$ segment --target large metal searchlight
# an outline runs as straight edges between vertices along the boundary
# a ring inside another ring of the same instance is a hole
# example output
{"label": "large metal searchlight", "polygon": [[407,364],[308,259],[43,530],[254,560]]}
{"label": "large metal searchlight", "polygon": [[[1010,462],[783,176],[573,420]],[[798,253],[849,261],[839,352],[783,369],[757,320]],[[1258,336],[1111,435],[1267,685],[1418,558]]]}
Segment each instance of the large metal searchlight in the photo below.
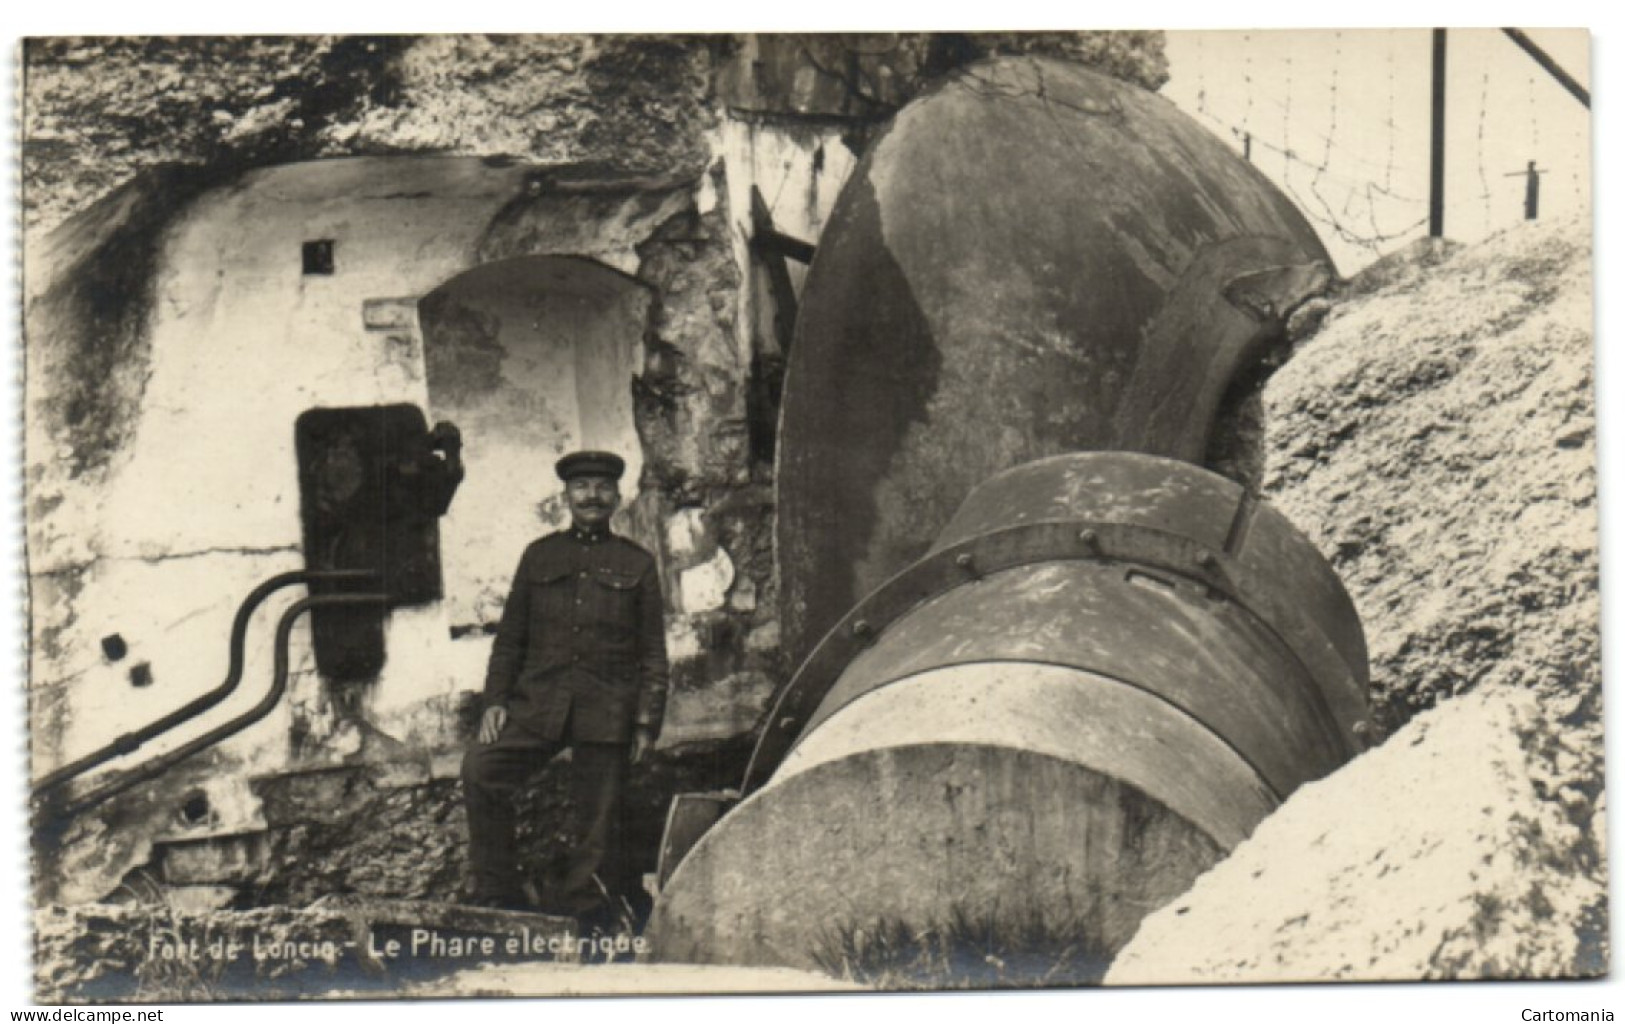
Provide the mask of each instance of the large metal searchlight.
{"label": "large metal searchlight", "polygon": [[1255,384],[1282,343],[1282,320],[1326,272],[1325,255],[1302,216],[1236,154],[1155,95],[1066,63],[1015,57],[972,66],[900,112],[848,181],[811,264],[786,381],[779,445],[779,535],[787,644],[801,666],[766,717],[739,793],[680,796],[670,815],[649,937],[661,960],[814,967],[839,936],[903,927],[918,934],[963,921],[1010,933],[1067,935],[1078,958],[1106,965],[1148,914],[1186,889],[1299,786],[1335,770],[1364,746],[1369,664],[1357,612],[1328,563],[1282,515],[1237,483],[1202,468],[1229,404]]}

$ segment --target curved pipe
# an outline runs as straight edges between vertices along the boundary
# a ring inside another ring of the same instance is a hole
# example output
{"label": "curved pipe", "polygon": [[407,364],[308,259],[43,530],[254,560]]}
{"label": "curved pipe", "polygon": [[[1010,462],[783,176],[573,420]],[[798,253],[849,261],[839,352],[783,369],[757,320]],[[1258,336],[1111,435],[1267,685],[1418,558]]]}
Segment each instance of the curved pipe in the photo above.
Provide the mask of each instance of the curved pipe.
{"label": "curved pipe", "polygon": [[780,622],[786,661],[798,665],[850,607],[925,553],[966,495],[995,472],[1045,456],[1077,451],[1134,451],[1203,463],[1236,389],[1259,381],[1280,354],[1285,317],[1329,278],[1328,257],[1309,223],[1274,186],[1224,142],[1155,94],[1065,61],[1009,55],[966,67],[911,103],[872,141],[829,214],[803,288],[793,343],[787,349],[776,466]]}
{"label": "curved pipe", "polygon": [[358,581],[373,578],[376,574],[368,570],[299,570],[275,575],[255,587],[240,604],[234,617],[229,640],[229,662],[226,677],[220,685],[138,730],[121,735],[105,746],[45,775],[31,789],[36,800],[47,792],[114,758],[132,753],[149,740],[193,718],[223,701],[239,687],[243,671],[246,634],[252,616],[262,602],[274,592],[295,584],[318,582]]}
{"label": "curved pipe", "polygon": [[392,599],[388,594],[337,594],[310,596],[296,602],[280,617],[275,634],[274,668],[271,688],[253,708],[209,730],[174,750],[158,756],[126,775],[56,811],[54,816],[66,818],[75,815],[164,772],[177,763],[264,718],[280,701],[286,690],[289,667],[288,645],[294,623],[306,610],[319,607],[388,605]]}

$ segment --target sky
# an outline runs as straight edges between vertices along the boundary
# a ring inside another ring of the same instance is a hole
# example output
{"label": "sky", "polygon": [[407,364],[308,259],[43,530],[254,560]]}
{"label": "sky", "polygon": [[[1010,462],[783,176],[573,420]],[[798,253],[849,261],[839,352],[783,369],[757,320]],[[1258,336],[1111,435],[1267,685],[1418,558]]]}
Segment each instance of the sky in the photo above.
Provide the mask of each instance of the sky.
{"label": "sky", "polygon": [[[1431,134],[1432,31],[1427,30],[1171,31],[1166,38],[1171,76],[1161,93],[1241,152],[1245,136],[1251,138],[1251,160],[1307,214],[1342,273],[1350,275],[1379,256],[1428,233]],[[1528,161],[1535,160],[1540,179],[1539,218],[1546,219],[1590,212],[1590,115],[1585,107],[1499,29],[1459,29],[1446,31],[1445,236],[1469,244],[1524,220]],[[1532,30],[1529,36],[1588,90],[1590,81],[1589,36],[1583,31]]]}

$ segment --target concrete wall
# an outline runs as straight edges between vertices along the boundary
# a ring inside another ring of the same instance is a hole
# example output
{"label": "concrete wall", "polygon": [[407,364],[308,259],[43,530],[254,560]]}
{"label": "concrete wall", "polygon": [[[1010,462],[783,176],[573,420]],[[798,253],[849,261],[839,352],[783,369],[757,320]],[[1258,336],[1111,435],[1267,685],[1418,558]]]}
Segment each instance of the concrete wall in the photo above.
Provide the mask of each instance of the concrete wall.
{"label": "concrete wall", "polygon": [[[667,590],[674,687],[664,744],[726,739],[747,733],[780,680],[769,512],[746,439],[745,402],[753,349],[775,309],[740,280],[754,273],[743,224],[728,224],[729,200],[761,174],[812,176],[780,210],[784,231],[812,234],[837,185],[810,171],[821,138],[735,128],[718,136],[717,170],[692,183],[611,180],[464,157],[369,157],[306,162],[252,170],[176,204],[159,194],[124,195],[69,221],[30,252],[28,468],[34,773],[40,775],[213,688],[224,675],[229,624],[239,600],[265,577],[304,566],[294,423],[309,408],[408,403],[461,426],[468,475],[440,529],[445,600],[390,613],[383,673],[364,685],[338,687],[317,675],[305,624],[295,630],[290,695],[274,713],[211,754],[208,816],[182,831],[228,833],[261,825],[250,777],[342,761],[428,756],[442,772],[453,765],[515,563],[524,543],[567,522],[553,460],[583,445],[622,451],[629,465],[617,528],[658,553]],[[297,589],[257,617],[241,694],[143,751],[167,750],[253,703],[270,679],[270,625]],[[115,311],[112,333],[73,281],[99,279],[135,238],[145,255],[122,293],[97,295]],[[176,831],[176,809],[201,783],[196,773],[135,792],[159,806],[153,837]],[[77,861],[73,874],[107,883],[140,852],[138,844],[100,866]],[[308,241],[332,242],[333,274],[306,274],[301,249]],[[113,386],[87,388],[80,379],[87,351]],[[743,134],[766,159],[727,148]]]}
{"label": "concrete wall", "polygon": [[[201,40],[32,40],[25,54],[27,481],[33,769],[37,776],[212,688],[224,674],[227,626],[238,600],[263,577],[303,566],[293,421],[311,407],[408,403],[463,427],[468,476],[440,530],[446,600],[391,613],[385,667],[377,680],[338,688],[317,675],[304,626],[295,631],[291,695],[268,720],[84,825],[68,843],[65,899],[99,895],[161,835],[253,829],[261,823],[249,776],[344,761],[429,757],[440,772],[453,765],[512,569],[524,542],[563,523],[552,459],[583,443],[619,449],[631,464],[618,528],[657,552],[666,589],[674,687],[662,744],[670,750],[744,737],[784,677],[772,539],[773,431],[784,352],[783,311],[751,242],[750,193],[759,190],[778,231],[813,243],[884,104],[831,112],[808,98],[848,105],[822,71],[775,77],[816,56],[778,38],[770,77],[749,79],[753,48],[725,38],[577,36]],[[1158,39],[1071,33],[1062,43],[1157,74]],[[269,626],[292,592],[259,615],[243,695],[209,715],[211,724],[250,702],[270,675]],[[925,37],[908,37],[900,101],[928,80]],[[334,273],[304,274],[301,245],[331,239]],[[211,810],[190,823],[173,812],[202,786]]]}
{"label": "concrete wall", "polygon": [[[295,631],[290,696],[270,717],[220,746],[206,829],[226,833],[259,825],[250,776],[344,760],[430,756],[446,771],[463,741],[458,711],[480,687],[493,627],[522,545],[567,521],[552,464],[559,453],[585,444],[624,452],[630,465],[620,529],[658,552],[667,566],[673,652],[684,665],[701,655],[692,617],[721,608],[737,575],[700,508],[678,509],[658,487],[684,454],[706,463],[703,438],[646,466],[635,394],[651,351],[701,363],[721,352],[731,394],[743,395],[738,340],[684,319],[683,287],[658,237],[678,226],[692,249],[714,248],[735,281],[729,247],[695,243],[699,187],[603,185],[577,178],[557,197],[529,169],[468,158],[398,157],[316,161],[255,170],[199,195],[158,226],[88,217],[68,222],[30,265],[41,285],[29,309],[29,547],[33,610],[33,755],[36,776],[212,689],[224,675],[226,638],[237,602],[266,576],[304,566],[294,422],[308,408],[408,403],[463,426],[468,477],[441,528],[446,600],[390,613],[384,671],[362,687],[336,687],[317,676],[304,624]],[[150,280],[118,299],[126,343],[104,369],[134,392],[121,415],[99,417],[94,437],[61,401],[76,373],[78,339],[99,325],[60,283],[121,249],[116,240],[133,231],[151,234]],[[242,692],[215,711],[145,749],[158,754],[254,702],[269,681],[271,613],[259,615]],[[719,726],[675,699],[672,718],[694,732],[732,734],[749,726],[735,713]],[[301,247],[312,240],[332,241],[333,274],[305,274]],[[697,427],[743,414],[713,401],[687,417]],[[191,784],[137,790],[143,802],[180,802]]]}
{"label": "concrete wall", "polygon": [[[223,673],[224,640],[237,601],[261,578],[303,564],[292,425],[299,414],[313,407],[427,402],[421,345],[411,332],[369,331],[363,317],[365,300],[424,292],[468,265],[485,222],[521,184],[522,173],[465,160],[416,161],[407,167],[376,160],[344,160],[265,169],[248,174],[232,188],[206,193],[165,228],[155,263],[155,286],[145,323],[147,359],[114,370],[145,377],[139,412],[122,435],[104,474],[63,478],[43,446],[30,446],[29,463],[36,498],[50,492],[62,499],[52,514],[30,521],[31,575],[74,578],[79,593],[36,605],[35,638],[55,629],[55,645],[35,645],[34,684],[67,705],[59,730],[36,732],[36,767],[88,749],[216,684]],[[395,648],[392,668],[378,689],[427,696],[447,688],[413,653]],[[399,611],[391,619],[391,634],[446,637],[441,609]],[[302,274],[301,244],[310,239],[334,239],[336,271],[331,277]],[[129,663],[149,661],[152,679],[132,705]],[[99,640],[116,632],[131,652],[117,663],[104,656]],[[50,374],[31,375],[31,407],[50,402]],[[273,757],[275,723],[256,731],[254,745]],[[297,657],[296,700],[309,665]],[[269,667],[257,658],[250,667],[263,680]]]}

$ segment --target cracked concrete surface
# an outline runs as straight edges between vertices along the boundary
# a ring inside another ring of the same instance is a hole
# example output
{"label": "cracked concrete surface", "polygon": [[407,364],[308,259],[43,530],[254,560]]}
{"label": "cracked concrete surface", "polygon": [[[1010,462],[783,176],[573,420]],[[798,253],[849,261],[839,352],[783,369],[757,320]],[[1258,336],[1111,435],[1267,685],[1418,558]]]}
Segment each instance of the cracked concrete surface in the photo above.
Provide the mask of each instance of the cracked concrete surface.
{"label": "cracked concrete surface", "polygon": [[1335,297],[1322,325],[1264,390],[1268,442],[1264,490],[1333,560],[1361,612],[1372,654],[1374,719],[1388,739],[1333,776],[1298,792],[1230,857],[1146,924],[1113,968],[1108,983],[1163,984],[1592,976],[1607,970],[1607,879],[1593,404],[1592,271],[1588,221],[1525,224],[1466,249],[1424,242],[1374,265]]}

